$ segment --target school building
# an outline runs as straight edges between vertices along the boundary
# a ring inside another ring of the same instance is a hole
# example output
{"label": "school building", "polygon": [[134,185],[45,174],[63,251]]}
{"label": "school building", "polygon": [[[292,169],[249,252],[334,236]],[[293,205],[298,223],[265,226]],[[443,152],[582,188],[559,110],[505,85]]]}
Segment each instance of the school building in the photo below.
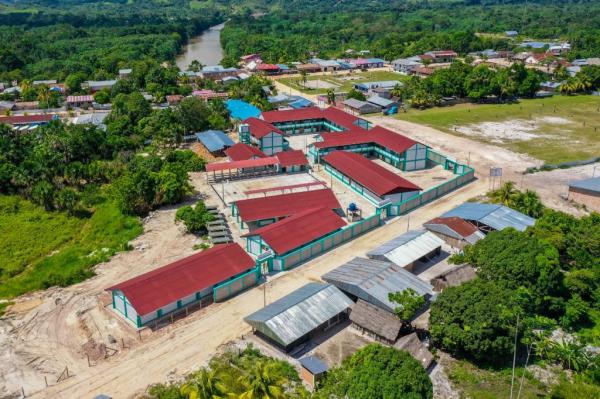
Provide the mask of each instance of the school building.
{"label": "school building", "polygon": [[188,311],[203,307],[211,303],[226,299],[257,283],[260,277],[260,269],[252,258],[236,243],[218,245],[183,259],[107,288],[112,294],[112,309],[126,320],[139,328],[146,326],[155,326],[162,322],[166,322],[174,318],[187,315]]}

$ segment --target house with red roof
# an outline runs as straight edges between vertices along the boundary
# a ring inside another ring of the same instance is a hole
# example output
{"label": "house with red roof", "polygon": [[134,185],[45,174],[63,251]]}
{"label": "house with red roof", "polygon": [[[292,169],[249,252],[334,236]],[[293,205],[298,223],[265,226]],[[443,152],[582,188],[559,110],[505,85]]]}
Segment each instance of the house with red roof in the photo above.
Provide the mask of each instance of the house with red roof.
{"label": "house with red roof", "polygon": [[[272,267],[275,270],[284,270],[284,264],[281,259],[292,252],[339,230],[346,225],[345,221],[329,207],[317,207],[303,210],[279,221],[257,229],[242,236],[247,238],[247,252],[258,255],[271,251],[274,255]],[[310,251],[309,257],[313,255]]]}
{"label": "house with red roof", "polygon": [[343,133],[325,133],[320,135],[321,139],[310,146],[308,153],[313,162],[320,163],[322,158],[331,152],[340,150],[360,153],[367,157],[379,158],[395,167],[404,171],[420,170],[427,167],[427,157],[428,147],[410,138],[382,127],[377,126],[368,131],[356,129]]}
{"label": "house with red roof", "polygon": [[278,65],[265,63],[261,63],[257,65],[257,71],[261,72],[268,75],[274,75],[279,73],[280,72],[280,68]]}
{"label": "house with red roof", "polygon": [[262,119],[282,131],[287,135],[310,134],[328,132],[337,132],[346,131],[359,128],[367,130],[372,127],[371,123],[366,120],[333,107],[322,109],[318,107],[307,107],[305,108],[273,111],[269,111],[262,113]]}
{"label": "house with red roof", "polygon": [[225,152],[230,161],[239,161],[255,159],[264,158],[268,157],[263,152],[256,147],[243,143],[237,143],[232,146],[226,149]]}
{"label": "house with red roof", "polygon": [[261,119],[255,117],[251,117],[244,120],[242,124],[238,128],[239,141],[243,143],[257,146],[262,152],[268,156],[274,155],[279,152],[287,150],[289,148],[289,144],[285,137],[285,133],[271,124]]}
{"label": "house with red roof", "polygon": [[423,227],[432,232],[442,239],[451,246],[462,250],[467,245],[474,244],[485,236],[479,229],[478,227],[468,221],[458,217],[437,217],[423,224]]}
{"label": "house with red roof", "polygon": [[390,200],[393,202],[401,202],[419,195],[421,188],[386,168],[366,158],[362,155],[353,152],[345,151],[334,151],[323,157],[323,161],[325,165],[325,169],[349,186],[354,190],[366,198],[377,204],[385,200]]}
{"label": "house with red roof", "polygon": [[306,171],[309,166],[308,160],[302,151],[303,150],[290,150],[286,151],[279,152],[275,155],[279,162],[279,171],[283,173],[288,173]]}
{"label": "house with red roof", "polygon": [[247,254],[240,245],[234,243],[218,245],[203,251],[117,284],[106,289],[112,293],[112,309],[138,328],[154,325],[186,314],[190,310],[226,299],[257,283],[260,276],[260,271],[254,259]]}
{"label": "house with red roof", "polygon": [[308,209],[320,208],[324,207],[333,210],[341,210],[341,206],[331,189],[322,189],[305,191],[239,200],[232,204],[232,216],[236,217],[238,222],[241,222],[242,227],[248,226],[251,229],[267,225]]}

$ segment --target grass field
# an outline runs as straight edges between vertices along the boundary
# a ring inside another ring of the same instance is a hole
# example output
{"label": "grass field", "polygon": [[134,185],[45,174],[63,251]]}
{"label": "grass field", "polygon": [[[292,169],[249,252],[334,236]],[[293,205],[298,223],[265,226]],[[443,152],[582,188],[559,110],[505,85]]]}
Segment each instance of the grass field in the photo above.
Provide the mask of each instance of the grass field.
{"label": "grass field", "polygon": [[461,104],[456,106],[421,110],[412,109],[405,113],[400,113],[397,117],[401,119],[431,126],[450,133],[476,139],[483,142],[495,144],[522,153],[526,153],[547,163],[558,163],[568,161],[586,159],[600,155],[600,96],[564,96],[558,95],[548,99],[522,100],[518,103],[493,105]]}
{"label": "grass field", "polygon": [[[355,83],[374,81],[379,81],[394,80],[403,81],[407,79],[407,76],[395,72],[387,71],[368,71],[364,72],[354,72],[351,74],[340,73],[335,75],[327,74],[319,74],[309,75],[307,78],[308,81],[320,81],[329,83],[338,86],[334,88],[334,92],[346,92],[350,90]],[[278,81],[288,86],[307,94],[325,94],[328,88],[313,88],[305,87],[301,82],[299,76],[295,76],[278,79]]]}
{"label": "grass field", "polygon": [[[505,399],[510,396],[511,376],[511,367],[500,370],[493,370],[481,369],[466,361],[460,360],[453,360],[450,364],[448,370],[448,376],[454,387],[460,390],[463,398],[492,399]],[[520,397],[524,399],[531,399],[543,397],[549,389],[534,378],[531,374],[527,372],[524,379],[522,391]],[[521,367],[516,370],[517,382],[517,390],[523,370]]]}
{"label": "grass field", "polygon": [[90,218],[73,217],[61,212],[47,212],[41,207],[15,196],[0,196],[0,235],[2,242],[0,249],[0,298],[11,298],[32,291],[55,285],[69,285],[80,281],[93,275],[91,268],[98,263],[108,260],[115,252],[125,249],[127,242],[143,232],[139,218],[123,216],[114,203],[107,201],[98,205]]}

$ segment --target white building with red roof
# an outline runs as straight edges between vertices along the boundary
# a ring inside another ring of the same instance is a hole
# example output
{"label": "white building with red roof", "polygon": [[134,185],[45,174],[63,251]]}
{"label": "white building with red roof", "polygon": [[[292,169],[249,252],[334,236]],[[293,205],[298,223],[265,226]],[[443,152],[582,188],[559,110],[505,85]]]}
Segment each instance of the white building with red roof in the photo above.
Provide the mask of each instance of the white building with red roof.
{"label": "white building with red roof", "polygon": [[261,274],[256,263],[237,243],[218,245],[170,264],[107,288],[112,294],[112,309],[139,328],[168,320],[210,303],[220,301],[256,284]]}

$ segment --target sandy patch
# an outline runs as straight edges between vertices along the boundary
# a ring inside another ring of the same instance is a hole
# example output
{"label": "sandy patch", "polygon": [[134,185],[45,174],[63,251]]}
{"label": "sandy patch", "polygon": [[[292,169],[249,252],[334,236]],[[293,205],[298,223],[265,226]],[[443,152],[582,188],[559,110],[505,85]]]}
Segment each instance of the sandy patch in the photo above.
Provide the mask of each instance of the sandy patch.
{"label": "sandy patch", "polygon": [[326,81],[318,79],[319,80],[310,80],[306,82],[305,86],[312,89],[330,89],[337,88],[340,86],[339,85]]}
{"label": "sandy patch", "polygon": [[494,143],[503,143],[513,141],[527,141],[539,138],[553,138],[553,136],[542,133],[542,125],[568,125],[572,123],[570,120],[559,117],[546,116],[544,117],[538,117],[531,120],[522,120],[518,119],[499,122],[484,122],[460,126],[452,126],[453,130],[464,135],[484,138],[489,140]]}

